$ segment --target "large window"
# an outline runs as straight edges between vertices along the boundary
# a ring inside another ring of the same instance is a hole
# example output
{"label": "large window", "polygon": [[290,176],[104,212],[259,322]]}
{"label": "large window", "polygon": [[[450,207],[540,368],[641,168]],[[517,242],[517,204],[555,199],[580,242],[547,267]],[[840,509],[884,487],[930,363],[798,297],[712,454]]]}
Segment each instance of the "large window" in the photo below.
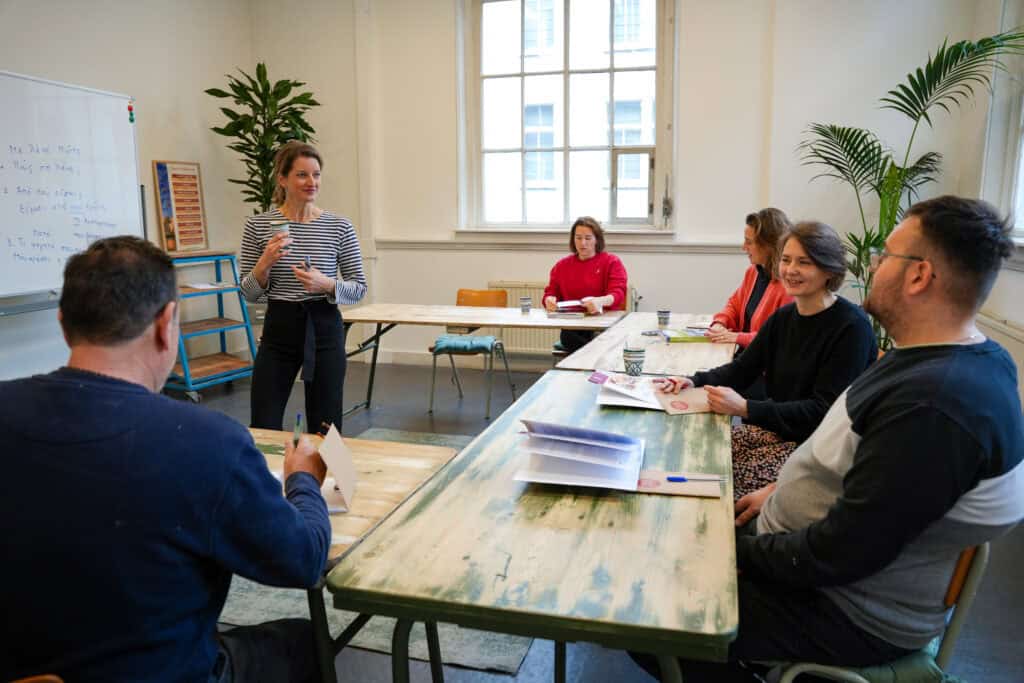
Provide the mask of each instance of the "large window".
{"label": "large window", "polygon": [[466,116],[471,117],[466,143],[469,195],[472,208],[466,221],[476,225],[546,226],[567,224],[580,215],[591,215],[610,224],[654,225],[655,177],[667,177],[669,153],[668,118],[671,109],[659,103],[659,85],[665,82],[664,36],[672,33],[659,28],[670,3],[665,0],[475,0],[473,38],[468,47]]}

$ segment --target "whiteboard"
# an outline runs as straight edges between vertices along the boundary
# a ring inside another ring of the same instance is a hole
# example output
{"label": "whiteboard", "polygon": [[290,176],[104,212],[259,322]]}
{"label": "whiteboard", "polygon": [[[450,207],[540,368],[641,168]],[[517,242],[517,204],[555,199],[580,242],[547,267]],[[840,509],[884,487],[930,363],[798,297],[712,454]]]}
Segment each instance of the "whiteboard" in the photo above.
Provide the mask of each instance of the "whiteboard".
{"label": "whiteboard", "polygon": [[60,289],[65,260],[98,238],[127,234],[145,237],[141,210],[134,124],[129,122],[129,97],[0,71],[0,297],[12,297]]}

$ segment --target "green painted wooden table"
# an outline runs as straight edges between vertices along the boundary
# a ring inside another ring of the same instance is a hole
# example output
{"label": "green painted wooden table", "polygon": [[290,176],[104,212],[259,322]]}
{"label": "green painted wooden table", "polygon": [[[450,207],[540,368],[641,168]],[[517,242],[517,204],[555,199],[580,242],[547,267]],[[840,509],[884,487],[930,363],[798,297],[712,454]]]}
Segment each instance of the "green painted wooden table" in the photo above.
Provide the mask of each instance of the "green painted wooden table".
{"label": "green painted wooden table", "polygon": [[[412,621],[456,623],[461,626],[551,639],[557,642],[582,641],[661,655],[663,662],[675,661],[667,655],[723,661],[737,628],[737,591],[732,497],[730,428],[727,417],[712,415],[669,416],[659,411],[601,408],[595,402],[598,386],[587,381],[585,373],[553,370],[545,374],[532,388],[329,572],[326,583],[336,607],[399,618],[393,657],[395,680],[407,680],[408,665],[404,648]],[[527,457],[520,450],[522,417],[628,433],[646,439],[644,467],[721,474],[725,478],[721,499],[703,499],[521,483],[512,478]],[[564,646],[556,651],[556,676],[564,660]],[[664,680],[678,680],[678,668],[673,665]]]}

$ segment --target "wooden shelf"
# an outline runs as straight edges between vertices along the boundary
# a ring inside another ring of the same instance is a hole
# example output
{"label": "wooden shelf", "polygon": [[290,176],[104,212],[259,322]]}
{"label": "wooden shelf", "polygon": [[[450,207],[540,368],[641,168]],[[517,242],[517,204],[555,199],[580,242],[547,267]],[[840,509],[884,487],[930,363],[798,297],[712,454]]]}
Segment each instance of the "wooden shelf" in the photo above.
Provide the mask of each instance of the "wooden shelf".
{"label": "wooden shelf", "polygon": [[[238,370],[244,370],[252,367],[252,362],[227,353],[218,353],[210,355],[189,358],[189,365],[191,380],[196,381],[211,376]],[[183,377],[183,368],[180,362],[174,365],[172,373],[179,377]]]}
{"label": "wooden shelf", "polygon": [[180,327],[182,335],[192,335],[200,333],[211,333],[227,328],[244,326],[244,322],[239,320],[217,317],[203,319],[181,323]]}

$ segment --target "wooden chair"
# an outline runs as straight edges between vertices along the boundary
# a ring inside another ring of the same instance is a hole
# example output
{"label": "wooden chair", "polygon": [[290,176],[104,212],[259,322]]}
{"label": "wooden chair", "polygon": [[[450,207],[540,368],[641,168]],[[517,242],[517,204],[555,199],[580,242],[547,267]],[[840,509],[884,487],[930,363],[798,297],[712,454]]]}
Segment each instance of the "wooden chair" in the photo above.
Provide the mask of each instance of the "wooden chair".
{"label": "wooden chair", "polygon": [[[430,402],[428,412],[433,413],[438,354],[448,354],[453,374],[453,378],[458,390],[459,398],[463,399],[463,391],[454,361],[454,355],[473,355],[484,354],[488,355],[487,370],[486,420],[490,418],[490,412],[495,353],[501,356],[514,402],[516,396],[503,344],[501,340],[491,335],[470,335],[476,328],[456,328],[448,327],[449,334],[442,335],[429,350],[432,354],[433,363]],[[457,306],[507,307],[507,290],[481,290],[459,289],[457,293]]]}
{"label": "wooden chair", "polygon": [[810,663],[783,664],[779,683],[792,683],[801,673],[810,673],[829,680],[853,683],[918,683],[931,682],[940,683],[945,680],[945,671],[951,659],[956,640],[965,621],[987,565],[990,551],[989,542],[963,551],[959,557],[944,599],[945,606],[952,609],[944,632],[923,649],[905,656],[889,664],[861,668],[828,666]]}

